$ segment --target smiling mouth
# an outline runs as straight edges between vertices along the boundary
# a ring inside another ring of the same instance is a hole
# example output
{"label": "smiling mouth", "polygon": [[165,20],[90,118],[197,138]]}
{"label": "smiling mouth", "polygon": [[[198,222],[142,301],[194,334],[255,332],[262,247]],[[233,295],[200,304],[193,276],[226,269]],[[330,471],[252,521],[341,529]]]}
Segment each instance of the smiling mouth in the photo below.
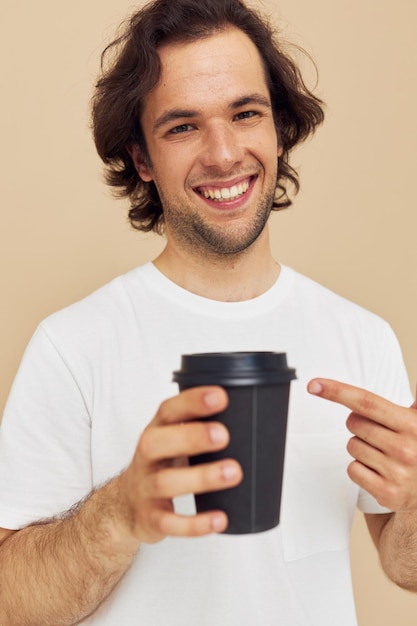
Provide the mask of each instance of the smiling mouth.
{"label": "smiling mouth", "polygon": [[252,181],[256,177],[252,176],[246,180],[232,186],[216,187],[203,186],[196,188],[197,193],[209,200],[217,202],[231,201],[239,198],[246,194],[250,186]]}

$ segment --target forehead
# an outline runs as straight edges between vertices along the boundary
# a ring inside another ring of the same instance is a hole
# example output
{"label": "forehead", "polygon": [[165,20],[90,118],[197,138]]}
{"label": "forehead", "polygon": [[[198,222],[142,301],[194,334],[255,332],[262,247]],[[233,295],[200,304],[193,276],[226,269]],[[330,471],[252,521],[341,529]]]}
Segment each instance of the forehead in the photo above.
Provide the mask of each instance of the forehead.
{"label": "forehead", "polygon": [[269,92],[266,82],[264,69],[261,57],[256,47],[247,35],[238,29],[231,28],[194,42],[168,44],[160,47],[161,73],[160,80],[154,89],[150,91],[145,101],[145,115],[153,117],[160,115],[162,110],[178,106],[195,108],[226,104],[248,93],[261,93],[269,98]]}
{"label": "forehead", "polygon": [[158,50],[162,68],[161,82],[168,79],[170,75],[182,73],[187,76],[190,70],[203,75],[210,75],[212,71],[245,68],[263,72],[262,60],[256,47],[248,36],[242,31],[233,27],[229,28],[194,42],[176,43],[163,46]]}

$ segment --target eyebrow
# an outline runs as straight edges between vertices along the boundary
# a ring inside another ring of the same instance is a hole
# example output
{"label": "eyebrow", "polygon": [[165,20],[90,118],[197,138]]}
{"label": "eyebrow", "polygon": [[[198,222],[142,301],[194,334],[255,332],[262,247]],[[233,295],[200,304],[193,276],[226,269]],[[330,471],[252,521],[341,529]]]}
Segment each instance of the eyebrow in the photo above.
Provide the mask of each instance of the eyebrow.
{"label": "eyebrow", "polygon": [[178,109],[174,108],[166,112],[157,119],[154,125],[154,130],[157,130],[162,127],[172,122],[174,122],[180,119],[187,119],[195,117],[199,114],[197,111],[182,109]]}
{"label": "eyebrow", "polygon": [[[199,111],[187,109],[173,108],[164,113],[155,121],[154,128],[155,131],[166,125],[179,120],[195,118],[199,115]],[[233,111],[242,107],[253,104],[267,108],[271,108],[271,103],[269,99],[261,94],[253,93],[254,94],[245,95],[229,104],[228,108]]]}
{"label": "eyebrow", "polygon": [[242,97],[230,104],[229,108],[233,110],[247,105],[253,104],[262,106],[266,108],[271,108],[271,103],[269,99],[263,95],[258,93],[254,93]]}

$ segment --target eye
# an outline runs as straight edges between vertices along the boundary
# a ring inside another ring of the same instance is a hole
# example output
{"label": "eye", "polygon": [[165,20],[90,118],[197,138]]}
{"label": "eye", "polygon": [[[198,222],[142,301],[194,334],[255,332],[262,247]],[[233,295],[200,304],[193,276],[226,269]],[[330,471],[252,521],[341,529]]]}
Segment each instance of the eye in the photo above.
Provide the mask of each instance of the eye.
{"label": "eye", "polygon": [[249,110],[251,111],[243,111],[239,113],[235,116],[235,119],[240,120],[250,119],[258,115],[259,114],[255,111]]}
{"label": "eye", "polygon": [[182,124],[173,128],[168,132],[171,134],[180,134],[188,132],[192,130],[193,130],[193,126],[189,124]]}

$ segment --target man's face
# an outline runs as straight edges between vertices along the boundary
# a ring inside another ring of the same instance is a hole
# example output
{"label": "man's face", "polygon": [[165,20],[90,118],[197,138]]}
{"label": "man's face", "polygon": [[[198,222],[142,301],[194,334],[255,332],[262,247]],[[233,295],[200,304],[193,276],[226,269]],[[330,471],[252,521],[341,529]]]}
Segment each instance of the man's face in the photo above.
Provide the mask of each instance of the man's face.
{"label": "man's face", "polygon": [[216,254],[234,254],[246,249],[255,241],[263,230],[271,210],[276,187],[277,163],[281,150],[278,145],[269,93],[260,56],[255,46],[244,33],[236,29],[229,30],[192,43],[166,45],[159,50],[162,67],[161,77],[157,85],[147,96],[141,121],[148,149],[149,163],[142,162],[139,152],[132,151],[138,172],[144,181],[154,181],[159,193],[163,207],[168,245],[175,245],[194,252]]}

